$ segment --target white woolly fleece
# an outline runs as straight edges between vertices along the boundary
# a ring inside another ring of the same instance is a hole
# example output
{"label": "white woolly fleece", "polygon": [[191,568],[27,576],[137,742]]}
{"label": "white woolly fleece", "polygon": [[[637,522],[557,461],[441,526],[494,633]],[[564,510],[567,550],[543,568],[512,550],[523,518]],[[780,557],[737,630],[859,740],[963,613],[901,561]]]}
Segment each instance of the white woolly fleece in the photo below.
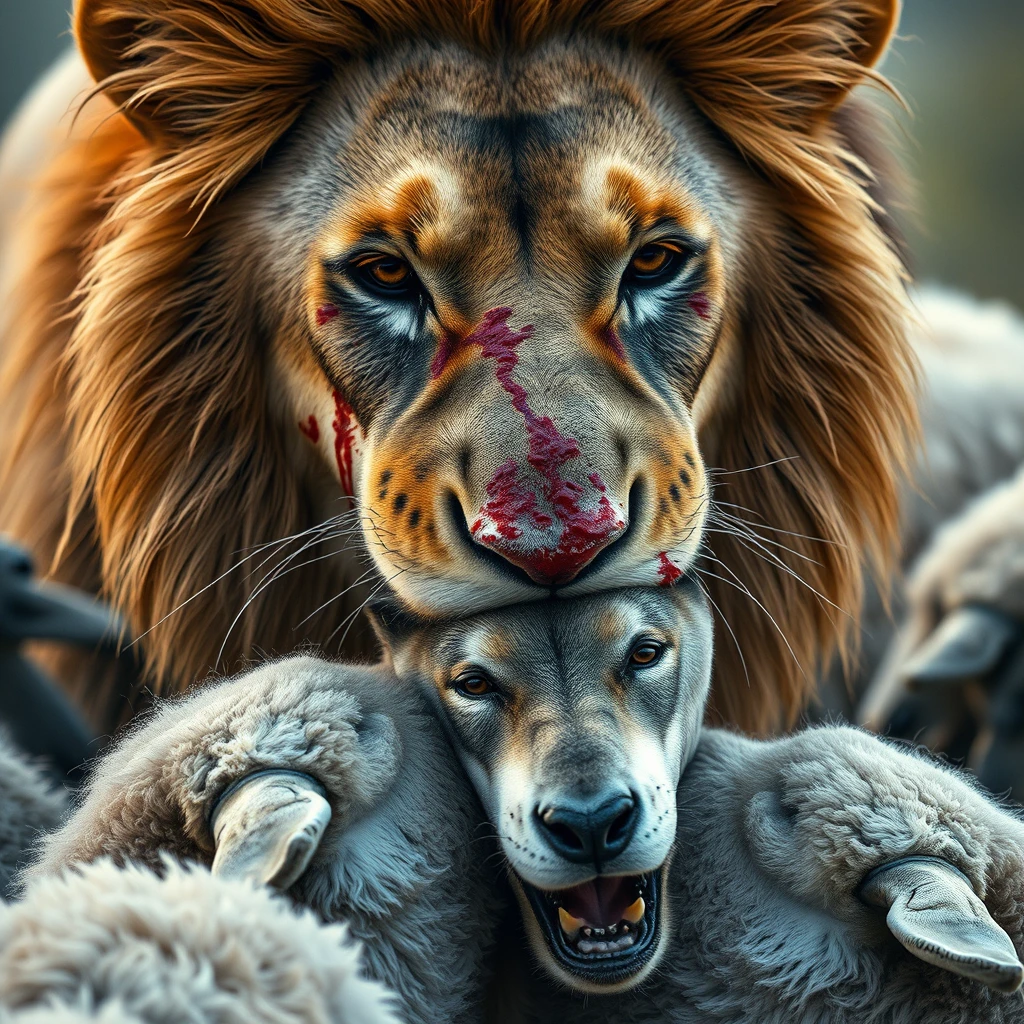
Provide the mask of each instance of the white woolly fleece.
{"label": "white woolly fleece", "polygon": [[66,794],[54,788],[42,771],[0,731],[0,897],[6,893],[18,868],[29,859],[31,846],[42,832],[50,830],[57,826],[66,807]]}
{"label": "white woolly fleece", "polygon": [[419,693],[381,666],[345,666],[309,657],[295,657],[264,665],[240,677],[206,685],[185,698],[167,701],[120,740],[93,768],[82,800],[65,824],[42,842],[39,859],[26,874],[29,881],[104,857],[159,868],[162,854],[209,865],[214,849],[207,819],[227,786],[257,770],[280,768],[311,774],[324,787],[333,816],[311,865],[287,895],[326,922],[345,921],[352,935],[364,943],[363,960],[367,974],[386,983],[400,998],[399,1016],[410,1024],[476,1022],[490,970],[489,954],[500,915],[501,874],[489,859],[491,840],[473,841],[484,814],[436,720],[428,714]]}
{"label": "white woolly fleece", "polygon": [[397,1024],[385,987],[360,976],[360,953],[342,925],[323,926],[309,911],[296,911],[283,899],[248,883],[214,878],[202,867],[187,868],[166,860],[162,878],[139,866],[119,868],[107,859],[33,882],[21,903],[0,907],[0,1005],[19,1011],[34,1009],[34,1015],[17,1013],[16,1022],[69,1020],[149,1024]]}

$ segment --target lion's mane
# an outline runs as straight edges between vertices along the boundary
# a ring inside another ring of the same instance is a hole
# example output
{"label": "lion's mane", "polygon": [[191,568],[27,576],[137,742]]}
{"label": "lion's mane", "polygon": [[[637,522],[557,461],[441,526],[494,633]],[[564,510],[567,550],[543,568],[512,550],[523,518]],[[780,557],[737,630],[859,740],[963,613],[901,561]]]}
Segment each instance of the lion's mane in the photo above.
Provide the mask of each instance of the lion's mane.
{"label": "lion's mane", "polygon": [[[695,104],[775,196],[779,228],[775,246],[761,253],[738,317],[742,351],[701,442],[723,481],[718,495],[783,533],[767,559],[730,536],[708,535],[719,576],[711,595],[742,648],[745,667],[724,629],[719,636],[715,696],[717,716],[744,727],[763,730],[795,715],[813,689],[817,667],[853,636],[866,562],[886,560],[897,524],[897,479],[914,424],[913,365],[905,338],[904,268],[881,228],[869,171],[839,128],[834,109],[867,77],[891,30],[897,4],[882,0],[171,0],[82,0],[74,19],[79,45],[107,100],[93,101],[82,115],[89,123],[49,169],[32,206],[0,382],[7,449],[0,475],[0,523],[52,558],[58,574],[101,590],[144,632],[228,570],[240,551],[311,526],[311,503],[295,485],[270,415],[260,330],[218,254],[218,206],[286,132],[338,62],[408,36],[451,38],[484,53],[529,46],[551,35],[575,30],[626,39],[662,54]],[[191,601],[144,641],[150,679],[159,687],[177,688],[208,669],[250,585],[232,573]],[[343,584],[329,559],[291,573],[248,605],[226,651],[230,662],[254,649],[288,651],[297,637],[276,609],[315,608]],[[331,628],[313,621],[304,638],[321,642]]]}

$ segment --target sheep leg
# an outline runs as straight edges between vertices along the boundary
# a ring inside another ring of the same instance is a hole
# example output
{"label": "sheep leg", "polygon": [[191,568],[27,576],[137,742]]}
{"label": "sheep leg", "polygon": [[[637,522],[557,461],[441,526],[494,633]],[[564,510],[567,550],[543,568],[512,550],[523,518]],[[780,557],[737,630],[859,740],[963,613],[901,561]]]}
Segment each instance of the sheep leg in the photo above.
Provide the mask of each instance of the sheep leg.
{"label": "sheep leg", "polygon": [[266,770],[246,776],[224,794],[218,802],[211,816],[211,827],[216,851],[212,865],[212,873],[230,878],[245,878],[283,890],[287,889],[302,875],[318,848],[331,817],[331,809],[322,786],[307,774],[283,770]]}
{"label": "sheep leg", "polygon": [[1024,735],[1024,717],[1015,712],[1022,686],[1021,661],[1024,654],[1024,466],[1009,480],[996,486],[935,535],[934,540],[912,569],[906,589],[908,612],[856,713],[859,721],[871,729],[914,738],[968,760],[986,785],[999,790],[1012,786],[1016,797],[1021,799],[1024,775],[1012,769]]}
{"label": "sheep leg", "polygon": [[929,857],[910,857],[876,868],[867,878],[859,893],[864,902],[887,909],[886,923],[897,940],[913,955],[938,967],[978,981],[1000,992],[1013,993],[1024,982],[1024,968],[1007,933],[995,922],[962,873],[945,861]]}

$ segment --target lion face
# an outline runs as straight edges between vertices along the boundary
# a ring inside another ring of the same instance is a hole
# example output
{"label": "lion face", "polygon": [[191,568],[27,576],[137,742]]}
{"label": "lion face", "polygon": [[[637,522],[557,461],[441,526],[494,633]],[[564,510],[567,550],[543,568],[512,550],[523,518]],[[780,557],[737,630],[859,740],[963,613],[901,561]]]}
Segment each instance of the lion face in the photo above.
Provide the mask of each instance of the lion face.
{"label": "lion face", "polygon": [[[77,0],[74,35],[98,89],[18,217],[16,283],[5,315],[0,397],[10,456],[0,466],[0,527],[29,542],[71,582],[104,590],[144,641],[145,669],[158,686],[174,689],[214,666],[307,643],[362,653],[356,622],[367,578],[389,582],[412,608],[435,615],[560,593],[673,581],[703,543],[700,571],[728,640],[716,650],[714,712],[746,729],[769,729],[797,714],[823,660],[854,635],[866,557],[884,566],[898,525],[898,480],[914,425],[913,356],[906,338],[905,270],[887,232],[879,119],[857,94],[895,27],[897,0],[686,0],[532,0],[510,4],[481,0]],[[711,510],[703,458],[722,474]]]}
{"label": "lion face", "polygon": [[[283,224],[305,239],[302,268],[276,265],[273,273],[303,280],[304,330],[288,333],[291,394],[288,424],[315,445],[342,489],[359,501],[366,541],[380,572],[415,610],[448,614],[540,596],[546,590],[575,595],[626,584],[672,583],[692,560],[701,536],[709,494],[691,410],[722,330],[735,259],[727,256],[738,213],[708,134],[681,96],[649,84],[666,81],[633,56],[590,45],[553,44],[501,63],[479,60],[455,47],[418,49],[386,63],[349,69],[306,118],[263,192],[279,221],[259,247],[273,251]],[[295,346],[307,346],[315,358],[302,363]]]}

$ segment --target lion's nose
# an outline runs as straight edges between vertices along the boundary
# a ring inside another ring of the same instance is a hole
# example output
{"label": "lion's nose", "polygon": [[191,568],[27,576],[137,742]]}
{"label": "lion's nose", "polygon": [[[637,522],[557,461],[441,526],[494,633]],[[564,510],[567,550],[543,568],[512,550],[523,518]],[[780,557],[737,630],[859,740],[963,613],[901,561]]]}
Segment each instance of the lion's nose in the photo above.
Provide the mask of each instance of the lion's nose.
{"label": "lion's nose", "polygon": [[470,532],[475,542],[487,548],[521,569],[534,581],[545,586],[562,585],[572,580],[601,552],[626,532],[628,518],[625,503],[613,501],[603,480],[598,473],[591,474],[585,483],[559,478],[555,487],[548,478],[522,473],[516,462],[510,459],[498,469],[487,486],[488,499],[470,523]]}
{"label": "lion's nose", "polygon": [[560,586],[570,582],[603,550],[623,533],[624,525],[596,534],[587,532],[567,543],[563,534],[556,545],[524,549],[512,543],[504,543],[500,535],[493,535],[485,532],[473,534],[475,540],[521,569],[535,582],[544,586]]}

